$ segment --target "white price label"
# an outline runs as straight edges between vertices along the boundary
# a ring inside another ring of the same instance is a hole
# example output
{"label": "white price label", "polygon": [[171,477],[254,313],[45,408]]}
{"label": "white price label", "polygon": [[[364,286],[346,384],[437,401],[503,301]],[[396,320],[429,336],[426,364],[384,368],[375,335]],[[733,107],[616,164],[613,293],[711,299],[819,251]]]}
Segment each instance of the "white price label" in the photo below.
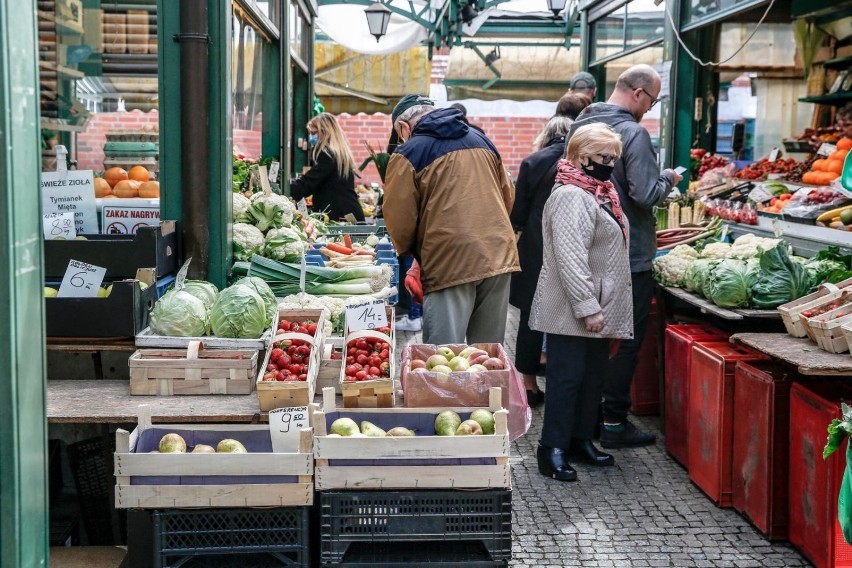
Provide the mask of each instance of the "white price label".
{"label": "white price label", "polygon": [[192,259],[190,256],[185,262],[181,268],[178,272],[175,279],[174,289],[179,291],[185,289],[185,282],[187,275],[189,266]]}
{"label": "white price label", "polygon": [[299,284],[301,293],[304,293],[305,289],[305,284],[307,267],[306,262],[306,254],[301,255],[300,268],[300,277]]}
{"label": "white price label", "polygon": [[817,155],[822,156],[828,156],[836,151],[836,145],[828,143],[823,143],[817,151]]}
{"label": "white price label", "polygon": [[780,149],[778,148],[773,148],[773,149],[769,154],[768,160],[771,162],[774,162],[778,160],[780,153]]}
{"label": "white price label", "polygon": [[783,231],[779,220],[777,219],[773,219],[772,222],[772,226],[774,233],[774,235],[776,239],[780,239],[783,235]]}
{"label": "white price label", "polygon": [[70,260],[69,264],[58,291],[57,297],[76,297],[80,298],[93,297],[97,297],[101,285],[105,276],[107,270],[106,268],[94,266],[86,263],[74,260]]}
{"label": "white price label", "polygon": [[722,228],[721,234],[719,240],[721,242],[726,242],[727,235],[729,230],[729,226],[725,223]]}
{"label": "white price label", "polygon": [[374,299],[356,304],[346,306],[346,323],[349,332],[368,330],[388,326],[385,304],[384,300],[378,299]]}
{"label": "white price label", "polygon": [[280,408],[269,411],[268,416],[273,453],[293,453],[299,451],[300,432],[304,428],[309,428],[308,406]]}
{"label": "white price label", "polygon": [[54,240],[58,239],[71,240],[76,238],[75,216],[73,212],[66,212],[62,213],[54,213],[43,216],[43,226],[44,236],[46,240]]}
{"label": "white price label", "polygon": [[309,217],[309,212],[307,208],[306,202],[303,198],[297,202],[297,209],[301,215],[305,218]]}
{"label": "white price label", "polygon": [[763,186],[759,185],[750,191],[748,195],[749,199],[757,203],[763,203],[769,201],[774,197],[773,194],[766,190]]}
{"label": "white price label", "polygon": [[280,166],[279,162],[275,161],[271,163],[269,171],[269,176],[268,178],[270,182],[277,182]]}
{"label": "white price label", "polygon": [[42,204],[42,214],[61,213],[69,212],[74,214],[76,229],[77,234],[96,234],[98,230],[98,219],[96,207],[93,173],[90,169],[59,172],[42,172],[41,188]]}

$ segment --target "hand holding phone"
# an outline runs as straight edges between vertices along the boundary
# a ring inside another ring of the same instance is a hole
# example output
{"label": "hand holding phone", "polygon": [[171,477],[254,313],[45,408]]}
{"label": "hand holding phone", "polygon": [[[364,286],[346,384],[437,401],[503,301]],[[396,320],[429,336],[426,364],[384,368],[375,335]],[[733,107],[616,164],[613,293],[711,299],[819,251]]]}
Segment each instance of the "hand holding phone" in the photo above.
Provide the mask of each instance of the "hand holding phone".
{"label": "hand holding phone", "polygon": [[674,168],[673,172],[674,170],[678,175],[682,175],[685,171],[686,173],[686,168],[681,166],[677,166],[679,167]]}

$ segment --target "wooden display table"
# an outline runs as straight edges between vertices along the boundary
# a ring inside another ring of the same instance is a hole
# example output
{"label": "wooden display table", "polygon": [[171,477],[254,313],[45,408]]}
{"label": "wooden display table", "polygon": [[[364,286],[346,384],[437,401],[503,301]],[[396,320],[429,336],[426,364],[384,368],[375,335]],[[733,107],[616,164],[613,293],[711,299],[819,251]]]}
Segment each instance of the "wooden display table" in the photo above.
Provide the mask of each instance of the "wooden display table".
{"label": "wooden display table", "polygon": [[660,286],[664,291],[676,298],[684,301],[699,308],[704,313],[711,314],[726,320],[742,320],[748,318],[756,318],[775,319],[780,320],[780,313],[776,310],[736,309],[730,309],[722,308],[703,298],[695,294],[681,288],[666,286]]}
{"label": "wooden display table", "polygon": [[50,351],[57,351],[71,353],[90,353],[93,359],[95,380],[103,380],[103,368],[101,356],[102,351],[117,351],[132,352],[136,350],[134,338],[70,338],[48,337],[46,349]]}
{"label": "wooden display table", "polygon": [[823,351],[807,338],[794,338],[784,333],[739,333],[731,336],[730,341],[734,343],[740,343],[757,350],[796,368],[800,374],[814,376],[852,376],[852,357],[849,353],[835,354]]}
{"label": "wooden display table", "polygon": [[127,555],[126,547],[114,546],[74,546],[70,547],[51,547],[49,551],[50,558],[49,563],[49,568],[119,568]]}

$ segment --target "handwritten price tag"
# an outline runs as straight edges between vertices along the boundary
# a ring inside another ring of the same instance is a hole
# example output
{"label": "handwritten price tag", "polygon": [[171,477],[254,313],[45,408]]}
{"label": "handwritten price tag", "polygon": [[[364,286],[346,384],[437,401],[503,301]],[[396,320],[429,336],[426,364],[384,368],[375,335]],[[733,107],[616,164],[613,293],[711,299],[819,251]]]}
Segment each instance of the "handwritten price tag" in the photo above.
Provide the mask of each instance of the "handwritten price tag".
{"label": "handwritten price tag", "polygon": [[268,178],[270,182],[277,182],[280,166],[279,162],[275,161],[271,163],[269,171],[269,176]]}
{"label": "handwritten price tag", "polygon": [[54,213],[43,216],[43,224],[44,236],[46,240],[54,240],[58,239],[71,240],[75,239],[76,233],[75,221],[73,212],[65,212],[63,213]]}
{"label": "handwritten price tag", "polygon": [[175,279],[174,289],[179,291],[185,289],[185,281],[187,276],[189,265],[192,259],[190,256],[186,261],[178,272]]}
{"label": "handwritten price tag", "polygon": [[773,148],[773,149],[769,154],[768,161],[773,162],[777,161],[780,156],[780,149],[778,148]]}
{"label": "handwritten price tag", "polygon": [[349,332],[368,330],[387,326],[388,325],[384,299],[374,299],[346,306],[346,322]]}
{"label": "handwritten price tag", "polygon": [[836,145],[828,143],[823,143],[817,151],[817,155],[822,156],[828,156],[836,151]]}
{"label": "handwritten price tag", "polygon": [[309,217],[309,212],[307,208],[306,202],[303,198],[297,202],[297,209],[301,215],[305,218]]}
{"label": "handwritten price tag", "polygon": [[57,297],[76,297],[80,298],[93,297],[97,297],[101,285],[105,276],[107,270],[106,268],[94,266],[86,263],[74,260],[70,260],[69,264],[58,291]]}
{"label": "handwritten price tag", "polygon": [[309,427],[308,406],[281,408],[269,411],[268,416],[273,453],[290,453],[297,452],[299,448],[300,433],[301,429]]}

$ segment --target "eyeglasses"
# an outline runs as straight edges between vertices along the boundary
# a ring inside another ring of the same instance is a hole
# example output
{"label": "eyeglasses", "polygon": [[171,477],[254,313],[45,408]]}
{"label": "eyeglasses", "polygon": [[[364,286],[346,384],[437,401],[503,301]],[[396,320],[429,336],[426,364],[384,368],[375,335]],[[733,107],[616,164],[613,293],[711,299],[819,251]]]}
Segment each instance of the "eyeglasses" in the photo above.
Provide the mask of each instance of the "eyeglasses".
{"label": "eyeglasses", "polygon": [[660,100],[656,98],[651,95],[648,91],[641,87],[637,88],[640,90],[651,99],[651,106],[650,104],[649,110],[653,108],[659,101]]}
{"label": "eyeglasses", "polygon": [[600,159],[600,163],[604,165],[610,165],[614,163],[618,158],[618,156],[606,154],[593,154]]}

